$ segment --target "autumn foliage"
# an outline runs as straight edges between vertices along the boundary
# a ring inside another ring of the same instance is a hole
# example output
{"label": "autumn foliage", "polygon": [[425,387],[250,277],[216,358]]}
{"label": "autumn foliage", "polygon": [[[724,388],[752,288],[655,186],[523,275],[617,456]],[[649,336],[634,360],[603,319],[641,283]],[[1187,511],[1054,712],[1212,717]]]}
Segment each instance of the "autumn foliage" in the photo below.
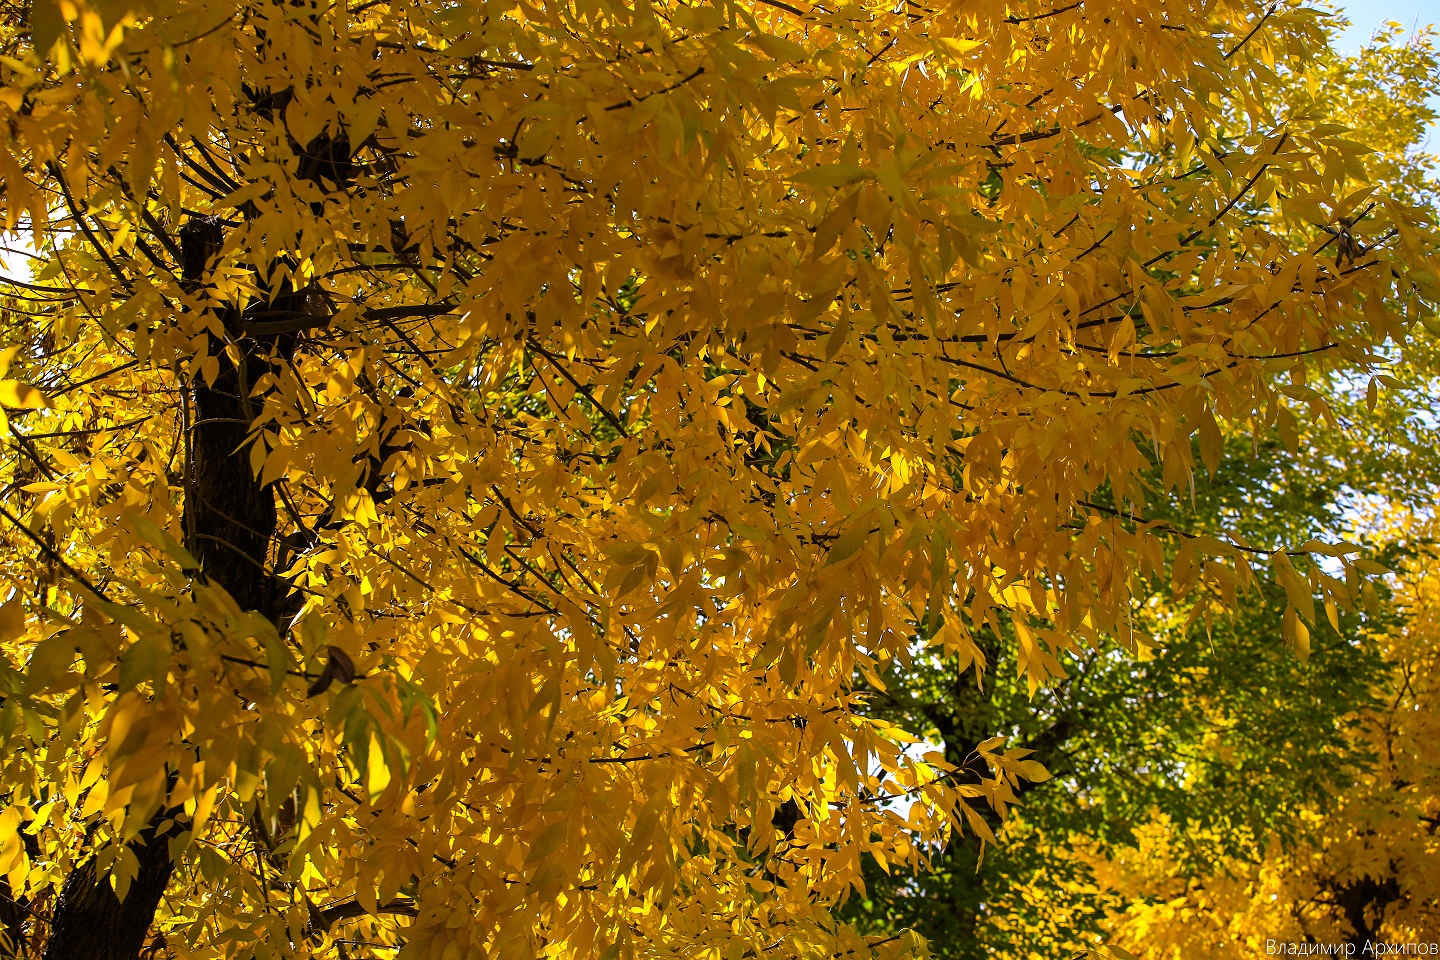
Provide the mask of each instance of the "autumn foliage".
{"label": "autumn foliage", "polygon": [[1357,740],[1369,759],[1344,788],[1298,809],[1298,843],[1271,842],[1265,856],[1223,858],[1204,871],[1180,866],[1174,853],[1190,839],[1171,822],[1144,824],[1133,848],[1121,856],[1096,861],[1100,882],[1130,901],[1113,916],[1113,936],[1143,958],[1176,958],[1203,955],[1238,959],[1279,943],[1350,945],[1357,957],[1369,946],[1425,944],[1427,949],[1440,927],[1440,879],[1435,868],[1440,856],[1440,772],[1433,749],[1440,685],[1436,669],[1437,587],[1433,521],[1398,513],[1385,518],[1389,531],[1410,553],[1397,572],[1394,608],[1400,617],[1377,635],[1366,638],[1384,657],[1389,668],[1376,685],[1373,700],[1362,690],[1352,691]]}
{"label": "autumn foliage", "polygon": [[10,941],[45,958],[316,957],[863,957],[921,950],[912,933],[864,934],[833,908],[863,891],[863,863],[909,869],[946,837],[981,838],[1046,768],[995,730],[955,758],[865,708],[891,671],[941,650],[973,683],[1002,631],[1029,693],[1061,675],[1066,655],[1115,646],[1141,656],[1155,642],[1136,613],[1157,577],[1197,623],[1272,581],[1284,599],[1280,643],[1303,658],[1313,630],[1369,597],[1379,565],[1335,541],[1250,544],[1223,515],[1205,529],[1153,512],[1223,465],[1227,437],[1275,435],[1296,449],[1330,410],[1313,381],[1339,369],[1358,377],[1440,294],[1429,210],[1373,189],[1363,147],[1340,124],[1287,118],[1266,92],[1327,42],[1321,15],[1296,3],[795,3],[267,2],[38,0],[0,28],[0,217],[35,246],[34,276],[6,286],[0,585],[5,921]]}

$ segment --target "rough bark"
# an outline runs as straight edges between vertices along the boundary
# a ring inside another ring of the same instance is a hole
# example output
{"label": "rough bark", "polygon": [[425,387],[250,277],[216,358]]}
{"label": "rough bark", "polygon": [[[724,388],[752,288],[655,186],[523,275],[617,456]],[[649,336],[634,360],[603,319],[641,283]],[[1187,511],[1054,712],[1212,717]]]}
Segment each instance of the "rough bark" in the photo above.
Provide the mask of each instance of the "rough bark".
{"label": "rough bark", "polygon": [[139,957],[158,905],[173,870],[167,842],[181,830],[173,821],[166,830],[158,832],[159,814],[129,846],[139,862],[139,869],[123,900],[118,897],[107,875],[98,875],[94,859],[86,861],[66,878],[54,910],[51,931],[45,950],[45,960],[134,960]]}
{"label": "rough bark", "polygon": [[[240,364],[234,363],[219,340],[212,336],[210,351],[221,363],[212,383],[197,377],[193,392],[190,462],[185,508],[186,546],[199,561],[204,576],[224,587],[243,609],[270,614],[276,598],[274,579],[265,564],[278,519],[272,490],[262,488],[249,465],[246,438],[256,411],[248,394],[269,365],[258,344],[244,337],[237,317],[226,315],[221,319],[231,341],[243,351]],[[218,217],[194,220],[181,229],[185,281],[198,285],[207,264],[224,242]]]}
{"label": "rough bark", "polygon": [[[184,545],[201,563],[199,574],[225,588],[242,607],[273,617],[281,593],[265,562],[278,524],[273,492],[261,487],[250,466],[245,439],[254,414],[248,392],[269,363],[265,354],[275,346],[244,339],[238,317],[224,316],[222,320],[231,341],[243,344],[242,363],[233,363],[220,339],[212,337],[209,353],[219,359],[219,370],[212,383],[198,379],[193,391],[184,522]],[[52,926],[44,954],[45,960],[138,960],[173,867],[168,841],[184,828],[172,818],[183,817],[182,810],[160,810],[130,846],[139,863],[139,871],[123,899],[116,895],[109,875],[100,874],[93,858],[83,863],[66,878],[53,913]],[[217,217],[193,220],[180,230],[183,277],[192,290],[200,289],[206,266],[223,245],[223,230]]]}

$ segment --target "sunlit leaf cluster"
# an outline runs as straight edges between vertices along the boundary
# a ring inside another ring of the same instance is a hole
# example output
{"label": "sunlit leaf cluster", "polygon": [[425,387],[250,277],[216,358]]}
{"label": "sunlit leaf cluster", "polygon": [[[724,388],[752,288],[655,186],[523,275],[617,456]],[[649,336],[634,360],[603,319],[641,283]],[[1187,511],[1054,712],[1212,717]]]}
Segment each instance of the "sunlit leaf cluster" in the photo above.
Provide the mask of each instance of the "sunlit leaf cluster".
{"label": "sunlit leaf cluster", "polygon": [[1330,409],[1309,378],[1366,365],[1440,296],[1430,211],[1371,189],[1366,147],[1341,126],[1291,123],[1264,99],[1274,71],[1302,65],[1326,40],[1321,14],[1291,2],[1006,4],[715,2],[272,2],[42,0],[0,29],[0,219],[35,246],[35,273],[5,286],[4,452],[0,464],[5,869],[11,897],[50,919],[10,927],[37,954],[71,942],[80,890],[162,890],[146,943],[170,956],[645,957],[860,957],[918,950],[910,935],[864,938],[831,909],[861,888],[861,857],[914,866],[921,845],[989,826],[1045,768],[993,737],[963,766],[862,709],[862,690],[926,645],[983,672],[985,631],[1013,630],[1028,690],[1058,677],[1066,651],[1151,644],[1136,613],[1149,579],[1236,608],[1262,576],[1288,596],[1284,639],[1303,656],[1315,620],[1357,603],[1374,568],[1344,543],[1252,544],[1233,528],[1195,531],[1147,510],[1220,466],[1226,433],[1299,438]]}

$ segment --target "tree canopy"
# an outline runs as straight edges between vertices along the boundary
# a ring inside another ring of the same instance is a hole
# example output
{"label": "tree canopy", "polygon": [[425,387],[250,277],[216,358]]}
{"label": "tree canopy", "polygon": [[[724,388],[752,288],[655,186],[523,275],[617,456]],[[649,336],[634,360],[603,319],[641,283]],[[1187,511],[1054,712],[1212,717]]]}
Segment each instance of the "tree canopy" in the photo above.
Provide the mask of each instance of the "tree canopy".
{"label": "tree canopy", "polygon": [[[928,938],[937,957],[969,958],[1042,956],[1068,960],[1102,932],[1106,916],[1171,888],[1130,878],[1117,884],[1106,858],[1128,863],[1144,841],[1163,837],[1167,868],[1174,878],[1210,877],[1219,862],[1248,863],[1270,857],[1272,841],[1292,844],[1304,831],[1304,814],[1324,806],[1370,760],[1357,713],[1381,706],[1376,690],[1387,675],[1375,635],[1393,618],[1345,618],[1317,626],[1306,662],[1281,645],[1285,592],[1268,582],[1250,594],[1242,610],[1216,611],[1210,626],[1190,621],[1164,583],[1155,583],[1138,615],[1156,646],[1139,659],[1112,649],[1085,650],[1066,657],[1066,675],[1032,694],[1014,669],[1015,639],[1009,628],[988,639],[986,651],[993,668],[982,686],[941,658],[897,669],[870,707],[875,715],[943,742],[949,761],[961,766],[976,744],[999,733],[1033,750],[1055,779],[1020,787],[1023,806],[1006,824],[990,818],[1000,844],[986,851],[973,835],[933,849],[930,872],[866,870],[867,896],[847,908],[867,929],[890,931],[911,925]],[[1197,479],[1196,521],[1209,525],[1229,513],[1252,543],[1298,542],[1337,525],[1327,513],[1338,481],[1268,445],[1254,459],[1239,451],[1213,478]]]}
{"label": "tree canopy", "polygon": [[1436,711],[1434,521],[1399,511],[1382,518],[1395,542],[1396,590],[1392,601],[1398,616],[1371,641],[1390,669],[1372,682],[1373,697],[1357,697],[1349,738],[1369,754],[1369,762],[1329,797],[1301,804],[1295,821],[1303,826],[1298,842],[1265,844],[1262,856],[1222,856],[1199,868],[1174,854],[1188,843],[1187,830],[1170,821],[1141,821],[1132,845],[1110,857],[1092,858],[1099,884],[1117,893],[1110,933],[1141,957],[1166,958],[1203,954],[1237,959],[1266,948],[1266,942],[1349,945],[1357,955],[1377,944],[1428,943],[1438,926],[1436,857],[1440,852],[1440,784],[1432,748]]}
{"label": "tree canopy", "polygon": [[[1315,632],[1312,657],[1303,661],[1280,647],[1285,599],[1277,584],[1262,585],[1237,611],[1211,601],[1212,621],[1200,623],[1160,576],[1140,590],[1148,602],[1136,612],[1157,645],[1139,660],[1108,650],[1081,650],[1061,659],[1066,673],[1032,694],[1013,670],[1015,636],[1007,629],[986,638],[991,669],[980,686],[938,654],[895,666],[869,710],[937,742],[957,764],[983,739],[1004,732],[1056,775],[1046,783],[1021,785],[1022,808],[1003,823],[991,816],[1000,843],[986,850],[974,836],[931,847],[929,870],[887,872],[877,863],[865,864],[866,894],[844,908],[865,930],[888,933],[911,926],[926,937],[935,956],[1069,960],[1109,934],[1143,958],[1251,957],[1278,943],[1365,944],[1382,936],[1401,944],[1424,933],[1429,885],[1423,842],[1381,839],[1366,859],[1315,869],[1308,860],[1345,830],[1361,838],[1376,816],[1374,804],[1347,799],[1366,784],[1387,782],[1378,730],[1425,699],[1412,682],[1432,640],[1404,583],[1383,586],[1379,615],[1344,614]],[[1150,507],[1150,516],[1204,530],[1229,523],[1252,544],[1275,545],[1345,533],[1367,541],[1370,556],[1407,568],[1421,538],[1392,518],[1378,526],[1361,520],[1381,505],[1423,516],[1435,499],[1433,402],[1436,366],[1432,339],[1425,335],[1385,351],[1390,387],[1379,404],[1346,372],[1310,381],[1325,397],[1336,422],[1302,426],[1298,456],[1276,437],[1227,436],[1227,457],[1217,471]],[[1299,122],[1347,121],[1362,128],[1376,185],[1396,196],[1423,195],[1432,185],[1431,157],[1418,149],[1430,112],[1424,98],[1440,79],[1440,65],[1429,30],[1404,37],[1392,26],[1351,57],[1327,50],[1301,72],[1280,76],[1271,100]],[[1396,821],[1418,836],[1435,792],[1423,777],[1391,779],[1406,796]],[[1282,909],[1269,896],[1285,890]]]}
{"label": "tree canopy", "polygon": [[1341,369],[1358,377],[1440,297],[1432,212],[1417,200],[1376,192],[1363,145],[1340,123],[1278,112],[1269,92],[1326,44],[1326,16],[1295,2],[1120,3],[608,2],[39,0],[0,26],[0,217],[37,251],[33,277],[6,282],[0,476],[0,662],[6,936],[47,960],[163,956],[647,957],[866,957],[918,949],[911,934],[867,935],[833,909],[863,887],[862,858],[908,866],[950,835],[982,837],[1046,767],[997,735],[956,758],[863,707],[889,674],[931,651],[974,677],[994,666],[987,638],[1005,631],[1027,696],[1061,675],[1066,653],[1152,647],[1142,610],[1157,579],[1198,623],[1275,580],[1285,644],[1303,658],[1314,623],[1371,598],[1377,565],[1340,542],[1255,543],[1223,512],[1206,528],[1160,506],[1223,466],[1227,436],[1276,437],[1295,449],[1333,414],[1315,379]]}

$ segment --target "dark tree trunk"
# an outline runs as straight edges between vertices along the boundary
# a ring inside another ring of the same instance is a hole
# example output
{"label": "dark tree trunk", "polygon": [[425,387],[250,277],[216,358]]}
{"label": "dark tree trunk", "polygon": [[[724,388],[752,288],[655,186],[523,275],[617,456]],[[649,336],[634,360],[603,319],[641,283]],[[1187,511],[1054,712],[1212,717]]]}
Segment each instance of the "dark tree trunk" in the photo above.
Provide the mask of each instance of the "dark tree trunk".
{"label": "dark tree trunk", "polygon": [[84,863],[66,878],[54,910],[51,931],[45,950],[45,960],[135,960],[140,954],[157,908],[173,869],[168,847],[169,840],[180,832],[180,827],[173,824],[162,833],[157,833],[159,814],[129,846],[139,861],[139,870],[122,900],[116,895],[108,876],[98,876],[94,859]]}
{"label": "dark tree trunk", "polygon": [[[270,367],[255,341],[244,338],[234,316],[221,318],[232,340],[245,351],[240,364],[233,363],[218,338],[211,337],[210,351],[221,363],[212,384],[197,377],[193,392],[193,422],[191,426],[190,470],[185,505],[186,546],[200,562],[204,576],[226,589],[242,608],[269,614],[276,598],[273,578],[265,564],[278,519],[272,490],[261,488],[250,466],[246,438],[256,412],[249,395],[256,382]],[[206,265],[222,246],[223,232],[217,217],[191,221],[181,231],[185,280],[198,286]]]}
{"label": "dark tree trunk", "polygon": [[1392,875],[1381,881],[1367,876],[1349,883],[1332,887],[1337,905],[1352,929],[1352,934],[1347,940],[1347,945],[1363,953],[1366,947],[1380,942],[1380,925],[1387,907],[1401,899],[1401,891],[1396,876]]}
{"label": "dark tree trunk", "polygon": [[[268,365],[259,345],[241,335],[237,317],[222,317],[231,339],[247,350],[237,366],[225,352],[221,340],[212,337],[209,353],[219,359],[219,370],[212,384],[197,380],[193,394],[184,521],[184,545],[201,563],[200,575],[226,589],[243,609],[256,610],[272,618],[280,594],[265,561],[278,524],[273,492],[261,487],[250,466],[245,439],[254,416],[248,392]],[[99,875],[93,859],[82,864],[65,880],[55,908],[44,960],[137,960],[174,867],[167,842],[183,830],[181,810],[159,810],[130,847],[139,862],[139,872],[122,900],[115,894],[109,875]],[[224,233],[217,217],[193,220],[180,230],[184,280],[194,290],[199,290],[207,264],[221,248]]]}
{"label": "dark tree trunk", "polygon": [[25,936],[24,924],[28,917],[28,903],[21,899],[17,900],[11,887],[6,879],[0,877],[0,960],[9,960],[22,955],[22,946]]}

